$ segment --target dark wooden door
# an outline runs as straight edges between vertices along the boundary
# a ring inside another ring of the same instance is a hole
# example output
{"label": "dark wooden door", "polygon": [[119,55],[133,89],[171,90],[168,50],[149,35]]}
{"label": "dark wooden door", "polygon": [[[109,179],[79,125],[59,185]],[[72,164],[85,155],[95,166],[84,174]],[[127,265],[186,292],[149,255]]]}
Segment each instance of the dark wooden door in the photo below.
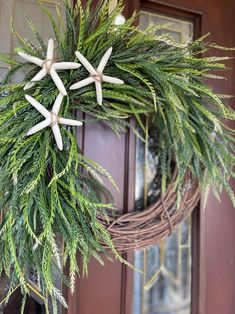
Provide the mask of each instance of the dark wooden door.
{"label": "dark wooden door", "polygon": [[[235,234],[235,211],[227,196],[223,194],[221,203],[217,202],[211,194],[205,209],[200,208],[196,209],[194,216],[193,240],[194,242],[193,257],[192,306],[192,314],[235,314],[235,306],[233,301],[235,293],[235,248],[234,244]],[[84,279],[78,279],[76,292],[73,296],[69,294],[69,314],[136,314],[132,312],[133,272],[118,262],[106,262],[104,267],[92,260],[89,269],[89,277]],[[134,205],[135,167],[135,139],[132,133],[128,131],[122,134],[120,138],[116,137],[111,131],[102,124],[84,126],[80,141],[84,153],[102,165],[112,174],[120,189],[119,193],[113,191],[117,207],[122,211],[132,209]],[[235,38],[233,25],[235,13],[235,0],[166,0],[162,1],[154,0],[150,1],[126,0],[125,16],[131,15],[134,10],[144,9],[174,17],[179,17],[193,22],[196,36],[210,32],[211,34],[209,40],[225,46],[235,47]],[[228,81],[213,83],[215,89],[221,93],[235,94],[235,60],[230,60],[227,65],[232,68],[227,74]],[[133,255],[125,256],[131,261]],[[235,107],[235,103],[232,99],[231,106]]]}

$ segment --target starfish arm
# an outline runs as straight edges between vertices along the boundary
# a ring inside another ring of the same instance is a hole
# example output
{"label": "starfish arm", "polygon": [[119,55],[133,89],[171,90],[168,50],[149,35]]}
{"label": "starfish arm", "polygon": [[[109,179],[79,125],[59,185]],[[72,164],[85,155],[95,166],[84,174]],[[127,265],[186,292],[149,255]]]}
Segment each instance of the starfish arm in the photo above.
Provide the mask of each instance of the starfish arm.
{"label": "starfish arm", "polygon": [[55,70],[61,70],[76,69],[80,67],[81,65],[79,63],[71,62],[57,62],[59,63],[54,63],[53,65]]}
{"label": "starfish arm", "polygon": [[52,78],[52,79],[60,92],[60,93],[64,95],[64,96],[68,94],[67,93],[65,89],[64,85],[62,81],[56,72],[53,66],[52,67],[50,71],[50,74]]}
{"label": "starfish arm", "polygon": [[57,115],[58,115],[61,105],[63,98],[64,97],[63,94],[59,93],[55,101],[53,106],[52,111],[53,112]]}
{"label": "starfish arm", "polygon": [[28,95],[25,95],[26,100],[36,109],[47,119],[50,117],[50,112],[37,101],[32,97]]}
{"label": "starfish arm", "polygon": [[34,86],[35,84],[35,82],[29,82],[24,86],[23,90],[27,90]]}
{"label": "starfish arm", "polygon": [[29,62],[33,63],[41,67],[43,66],[43,60],[42,60],[36,57],[32,56],[31,56],[23,52],[18,52],[18,55]]}
{"label": "starfish arm", "polygon": [[58,124],[57,123],[53,125],[52,128],[52,129],[56,143],[59,150],[63,150],[63,145],[62,138]]}
{"label": "starfish arm", "polygon": [[34,86],[36,84],[33,82],[39,81],[47,75],[46,68],[45,70],[44,68],[40,70],[31,80],[31,81],[24,86],[24,90],[26,90]]}
{"label": "starfish arm", "polygon": [[24,90],[26,90],[30,88],[34,85],[34,82],[39,81],[44,77],[45,77],[47,73],[46,70],[47,69],[42,69],[30,80],[32,81],[28,83],[24,86]]}
{"label": "starfish arm", "polygon": [[101,60],[97,69],[98,72],[101,73],[102,73],[109,59],[112,52],[112,48],[113,47],[109,48],[103,56]]}
{"label": "starfish arm", "polygon": [[102,92],[102,86],[100,82],[95,82],[96,89],[97,101],[99,105],[102,105],[102,99],[103,101]]}
{"label": "starfish arm", "polygon": [[83,65],[91,75],[96,75],[97,73],[95,69],[93,67],[88,61],[80,52],[76,51],[75,53],[78,59]]}
{"label": "starfish arm", "polygon": [[38,132],[39,131],[47,127],[51,124],[51,120],[49,119],[45,119],[45,120],[39,123],[33,127],[27,132],[27,136],[31,135]]}
{"label": "starfish arm", "polygon": [[104,82],[115,84],[124,84],[124,81],[117,78],[116,78],[109,76],[103,75],[102,77]]}
{"label": "starfish arm", "polygon": [[52,39],[51,39],[48,41],[47,54],[46,58],[49,60],[53,60],[54,54],[54,43]]}
{"label": "starfish arm", "polygon": [[89,77],[85,79],[74,84],[70,87],[70,90],[78,89],[88,85],[96,81],[95,80],[95,79],[91,77]]}
{"label": "starfish arm", "polygon": [[44,69],[42,69],[30,80],[33,81],[38,81],[45,77],[47,73],[46,69],[42,68]]}
{"label": "starfish arm", "polygon": [[68,119],[60,117],[59,119],[59,123],[64,125],[77,126],[81,126],[83,123],[77,120]]}

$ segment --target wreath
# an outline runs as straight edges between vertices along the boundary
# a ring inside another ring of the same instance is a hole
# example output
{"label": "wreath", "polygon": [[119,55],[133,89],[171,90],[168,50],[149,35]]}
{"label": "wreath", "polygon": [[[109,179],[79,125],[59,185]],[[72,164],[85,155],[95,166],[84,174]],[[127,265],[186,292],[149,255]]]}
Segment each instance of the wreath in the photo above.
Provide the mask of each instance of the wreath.
{"label": "wreath", "polygon": [[[226,190],[235,205],[235,198],[228,179],[234,176],[234,131],[225,124],[225,120],[235,120],[235,113],[223,100],[229,96],[216,94],[207,84],[205,78],[224,79],[217,72],[226,68],[221,62],[229,57],[201,57],[210,49],[226,49],[219,46],[205,42],[205,37],[185,44],[177,44],[167,35],[158,35],[157,30],[164,26],[151,26],[144,32],[134,25],[136,14],[121,25],[114,23],[124,8],[121,2],[110,14],[108,1],[103,0],[94,8],[90,0],[84,7],[79,0],[73,8],[68,0],[64,2],[66,17],[65,25],[59,13],[56,21],[41,2],[42,9],[47,13],[54,30],[55,38],[45,43],[33,21],[27,19],[38,45],[23,39],[12,24],[12,30],[21,47],[16,50],[21,57],[20,61],[1,53],[0,60],[11,67],[0,88],[0,166],[1,170],[0,183],[1,196],[0,205],[1,214],[0,233],[0,273],[10,279],[7,300],[18,285],[24,295],[22,313],[28,291],[28,282],[31,270],[35,273],[48,313],[51,302],[56,313],[57,299],[66,307],[66,302],[55,282],[55,273],[74,291],[76,274],[80,272],[77,262],[77,252],[82,257],[83,274],[87,273],[89,260],[92,256],[102,263],[101,253],[109,255],[110,250],[118,260],[125,263],[119,252],[143,247],[154,243],[171,232],[172,228],[191,212],[199,200],[199,190],[207,194],[211,186],[217,197],[222,189]],[[102,177],[106,177],[115,185],[113,179],[103,167],[83,155],[77,143],[76,135],[81,124],[102,121],[117,133],[130,126],[129,117],[134,117],[138,126],[132,130],[143,140],[148,131],[144,122],[146,117],[154,127],[155,149],[159,157],[161,196],[148,208],[123,215],[117,214],[109,192],[102,183]],[[11,83],[16,72],[25,73],[24,81]],[[89,121],[78,119],[76,115],[78,111],[89,115]],[[63,267],[67,262],[69,266],[69,279],[63,273]],[[104,202],[105,196],[109,196],[110,201]],[[63,242],[63,255],[60,249]]]}

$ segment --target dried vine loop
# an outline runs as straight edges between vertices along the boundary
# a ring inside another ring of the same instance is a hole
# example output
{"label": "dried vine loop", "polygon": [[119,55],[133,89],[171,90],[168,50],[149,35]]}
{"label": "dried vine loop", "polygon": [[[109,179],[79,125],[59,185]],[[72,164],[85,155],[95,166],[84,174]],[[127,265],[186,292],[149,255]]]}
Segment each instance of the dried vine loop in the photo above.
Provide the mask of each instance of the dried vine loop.
{"label": "dried vine loop", "polygon": [[142,249],[159,242],[159,241],[172,233],[173,228],[183,221],[192,211],[196,206],[200,197],[200,193],[197,181],[193,180],[189,172],[185,175],[185,181],[183,187],[183,195],[177,207],[177,195],[174,189],[177,171],[176,171],[166,191],[165,195],[160,198],[155,202],[142,211],[134,211],[116,216],[115,218],[110,214],[110,219],[108,223],[103,214],[99,215],[99,219],[104,227],[105,226],[108,231],[117,250],[121,252],[129,252],[138,249]]}

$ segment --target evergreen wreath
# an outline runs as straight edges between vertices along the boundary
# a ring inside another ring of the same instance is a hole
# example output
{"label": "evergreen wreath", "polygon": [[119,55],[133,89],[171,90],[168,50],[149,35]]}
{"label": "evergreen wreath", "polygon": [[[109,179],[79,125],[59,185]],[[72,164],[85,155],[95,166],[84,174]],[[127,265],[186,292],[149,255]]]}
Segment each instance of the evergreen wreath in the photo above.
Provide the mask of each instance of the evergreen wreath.
{"label": "evergreen wreath", "polygon": [[[103,100],[98,105],[95,84],[87,85],[75,90],[68,91],[72,85],[88,77],[88,72],[84,66],[68,71],[60,71],[59,76],[69,94],[62,99],[61,117],[76,119],[76,111],[86,113],[93,118],[93,122],[104,121],[118,134],[124,128],[129,127],[129,118],[133,116],[142,132],[132,129],[139,137],[149,132],[143,122],[147,117],[155,127],[158,140],[156,146],[160,161],[161,187],[163,197],[172,181],[171,190],[174,194],[174,202],[179,210],[184,193],[185,178],[190,174],[191,179],[207,194],[211,186],[217,197],[222,189],[226,190],[235,206],[235,198],[228,179],[234,176],[234,131],[227,126],[224,120],[235,120],[235,113],[223,100],[228,96],[216,94],[205,82],[205,78],[224,79],[213,71],[224,70],[226,66],[220,62],[229,57],[202,57],[210,48],[225,49],[219,46],[204,42],[205,37],[183,45],[177,44],[167,35],[155,35],[160,26],[151,26],[144,32],[134,25],[136,14],[122,25],[115,25],[115,19],[123,10],[122,2],[109,14],[109,1],[101,0],[95,9],[89,0],[84,8],[79,0],[73,8],[69,2],[65,0],[66,25],[58,11],[58,20],[54,19],[46,7],[41,3],[42,8],[47,14],[54,29],[58,61],[77,62],[75,51],[83,55],[96,68],[102,57],[109,48],[113,49],[105,70],[106,75],[124,80],[122,85],[102,83]],[[82,154],[77,144],[75,127],[69,126],[60,128],[64,146],[62,152],[58,149],[50,129],[46,128],[30,136],[25,136],[30,128],[42,121],[42,115],[25,100],[24,86],[39,72],[38,66],[28,62],[21,62],[1,53],[0,60],[9,65],[10,69],[0,88],[0,166],[1,170],[0,183],[1,196],[0,207],[2,218],[0,226],[0,273],[5,275],[11,280],[7,300],[16,286],[20,286],[24,296],[22,308],[23,314],[28,287],[29,274],[32,269],[37,274],[39,286],[43,295],[47,312],[51,301],[55,314],[58,300],[66,306],[66,302],[55,282],[54,273],[59,274],[62,281],[74,291],[75,277],[80,271],[77,262],[77,252],[81,254],[84,275],[87,273],[89,260],[92,256],[102,263],[101,252],[107,256],[109,249],[119,261],[125,262],[116,249],[107,227],[110,217],[115,217],[115,205],[104,203],[103,194],[110,194],[102,184],[102,175],[115,183],[106,170]],[[27,93],[50,111],[59,93],[52,78],[48,75],[31,85]],[[39,46],[22,38],[13,25],[12,29],[20,45],[19,51],[43,60],[46,58],[47,46],[33,22],[28,17],[28,23]],[[13,76],[20,71],[26,73],[24,81],[17,83],[12,83]],[[67,262],[69,266],[69,279],[63,272],[63,267]],[[60,248],[61,238],[63,243],[63,255]],[[172,163],[176,169],[173,178]],[[105,217],[107,224],[103,223]]]}

